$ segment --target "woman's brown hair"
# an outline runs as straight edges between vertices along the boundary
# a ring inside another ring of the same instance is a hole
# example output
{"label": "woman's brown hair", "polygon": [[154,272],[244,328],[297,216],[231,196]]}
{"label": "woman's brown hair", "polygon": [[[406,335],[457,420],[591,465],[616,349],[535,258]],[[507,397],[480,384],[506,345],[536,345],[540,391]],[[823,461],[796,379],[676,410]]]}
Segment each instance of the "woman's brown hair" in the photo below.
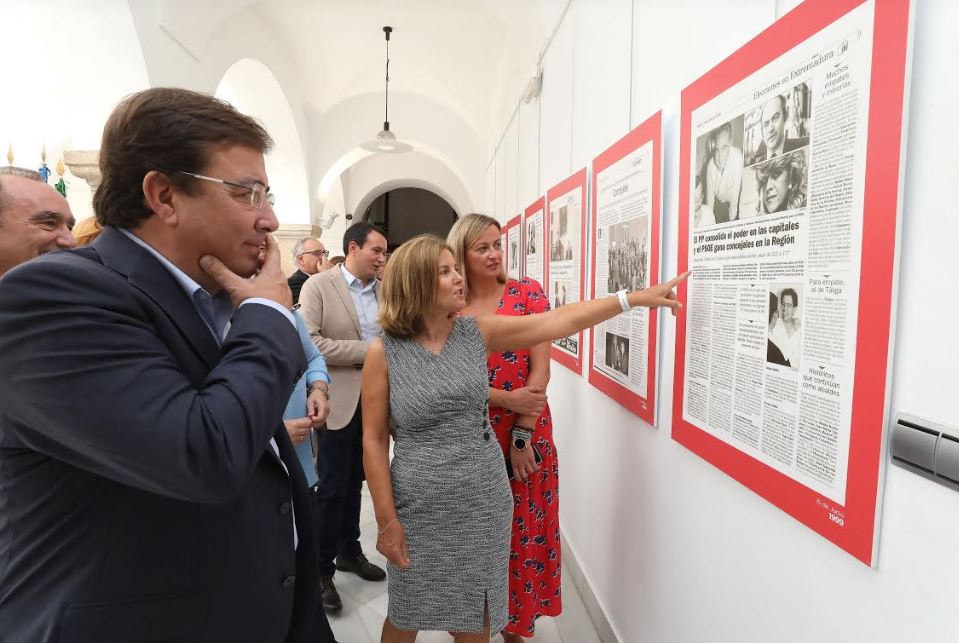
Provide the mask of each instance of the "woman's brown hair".
{"label": "woman's brown hair", "polygon": [[435,235],[424,234],[405,242],[393,253],[386,267],[382,285],[379,309],[379,323],[385,333],[396,337],[409,338],[421,332],[424,315],[429,313],[435,304],[439,272],[439,259],[444,251],[453,251],[446,242]]}

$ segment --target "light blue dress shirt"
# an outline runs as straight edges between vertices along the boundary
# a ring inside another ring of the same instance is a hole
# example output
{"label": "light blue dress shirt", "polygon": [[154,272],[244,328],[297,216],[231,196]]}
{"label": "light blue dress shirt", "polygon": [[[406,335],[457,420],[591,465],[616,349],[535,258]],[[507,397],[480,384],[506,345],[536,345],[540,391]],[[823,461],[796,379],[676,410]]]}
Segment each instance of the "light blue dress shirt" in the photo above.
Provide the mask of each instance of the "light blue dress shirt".
{"label": "light blue dress shirt", "polygon": [[351,273],[343,263],[339,265],[347,284],[348,290],[353,301],[360,324],[362,339],[366,341],[371,341],[383,332],[378,322],[378,304],[375,291],[378,286],[377,279],[371,279],[369,284],[364,285],[362,281]]}
{"label": "light blue dress shirt", "polygon": [[[312,341],[304,321],[297,311],[293,313],[307,362],[307,368],[304,374],[296,383],[283,416],[284,420],[304,418],[307,414],[306,407],[309,387],[316,381],[331,382],[328,372],[325,359]],[[318,479],[313,462],[312,439],[294,446],[301,465],[306,476],[308,485],[312,486],[317,483]]]}

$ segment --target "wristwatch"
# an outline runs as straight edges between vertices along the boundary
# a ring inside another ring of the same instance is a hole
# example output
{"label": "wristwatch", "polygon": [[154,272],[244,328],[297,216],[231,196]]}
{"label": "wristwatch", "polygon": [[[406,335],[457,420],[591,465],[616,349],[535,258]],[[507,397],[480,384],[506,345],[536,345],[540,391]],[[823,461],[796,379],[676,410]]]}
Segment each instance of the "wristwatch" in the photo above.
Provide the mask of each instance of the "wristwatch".
{"label": "wristwatch", "polygon": [[526,450],[533,434],[533,429],[515,423],[511,428],[511,438],[513,447],[520,451]]}
{"label": "wristwatch", "polygon": [[314,391],[318,390],[322,392],[329,400],[329,390],[327,384],[321,380],[313,382],[308,389],[308,394],[310,394]]}

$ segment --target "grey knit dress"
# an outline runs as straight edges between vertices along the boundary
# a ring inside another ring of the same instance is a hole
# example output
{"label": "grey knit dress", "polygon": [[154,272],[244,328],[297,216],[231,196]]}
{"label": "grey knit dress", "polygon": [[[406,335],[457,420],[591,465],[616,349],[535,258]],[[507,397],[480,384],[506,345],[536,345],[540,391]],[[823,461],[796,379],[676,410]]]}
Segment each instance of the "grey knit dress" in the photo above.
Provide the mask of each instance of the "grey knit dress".
{"label": "grey knit dress", "polygon": [[407,570],[389,565],[389,620],[402,630],[444,630],[456,632],[482,632],[484,604],[488,605],[492,633],[501,631],[507,623],[507,583],[512,500],[502,454],[488,420],[488,389],[485,345],[474,318],[457,318],[444,348],[438,355],[412,340],[383,336],[387,354],[391,416],[396,426],[396,439],[391,469],[392,485],[398,517],[406,533],[411,565]]}

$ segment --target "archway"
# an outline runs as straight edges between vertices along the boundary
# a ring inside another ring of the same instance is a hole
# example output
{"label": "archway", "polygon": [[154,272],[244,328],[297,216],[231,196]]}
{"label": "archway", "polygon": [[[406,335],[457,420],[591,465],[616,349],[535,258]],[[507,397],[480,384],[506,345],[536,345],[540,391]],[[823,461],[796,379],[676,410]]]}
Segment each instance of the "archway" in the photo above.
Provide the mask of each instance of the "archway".
{"label": "archway", "polygon": [[387,235],[389,250],[393,249],[418,234],[431,233],[445,238],[457,218],[457,213],[447,200],[430,190],[417,187],[400,187],[385,192],[376,197],[363,212],[358,212],[353,220],[361,220],[370,222],[384,230]]}
{"label": "archway", "polygon": [[231,103],[240,111],[256,118],[262,123],[274,140],[273,150],[266,156],[266,168],[272,190],[277,196],[277,203],[274,209],[281,224],[311,225],[310,199],[305,158],[300,138],[292,111],[282,88],[270,70],[263,63],[245,57],[229,67],[218,85],[215,96]]}

